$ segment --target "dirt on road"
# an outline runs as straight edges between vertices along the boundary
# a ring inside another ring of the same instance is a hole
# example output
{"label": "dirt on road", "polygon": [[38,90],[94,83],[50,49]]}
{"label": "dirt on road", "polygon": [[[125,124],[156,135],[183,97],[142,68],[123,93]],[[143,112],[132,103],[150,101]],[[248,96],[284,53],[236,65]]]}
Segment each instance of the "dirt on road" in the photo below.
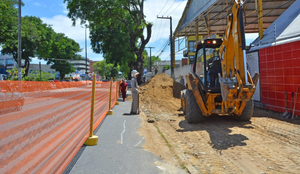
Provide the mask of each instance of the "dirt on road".
{"label": "dirt on road", "polygon": [[173,98],[172,92],[173,82],[171,78],[164,74],[154,76],[146,85],[140,87],[140,108],[142,112],[140,115],[143,121],[139,131],[146,141],[144,148],[153,153],[161,157],[164,164],[161,164],[161,169],[168,173],[248,173],[253,173],[257,174],[266,173],[299,173],[300,169],[300,120],[292,120],[282,119],[280,113],[255,108],[254,115],[249,122],[238,122],[229,117],[209,117],[205,122],[197,124],[188,124],[185,120],[184,116],[180,108],[180,99]]}

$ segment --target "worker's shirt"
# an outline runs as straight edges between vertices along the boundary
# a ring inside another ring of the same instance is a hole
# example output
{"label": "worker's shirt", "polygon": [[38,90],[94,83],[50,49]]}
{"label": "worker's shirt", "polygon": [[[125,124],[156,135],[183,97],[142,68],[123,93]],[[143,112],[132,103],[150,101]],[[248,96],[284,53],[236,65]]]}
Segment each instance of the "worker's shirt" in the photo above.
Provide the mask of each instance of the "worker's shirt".
{"label": "worker's shirt", "polygon": [[131,90],[132,88],[131,92],[135,93],[139,93],[138,86],[136,78],[132,77],[131,82]]}
{"label": "worker's shirt", "polygon": [[127,86],[128,86],[126,82],[120,84],[120,88],[122,93],[126,92],[126,90]]}

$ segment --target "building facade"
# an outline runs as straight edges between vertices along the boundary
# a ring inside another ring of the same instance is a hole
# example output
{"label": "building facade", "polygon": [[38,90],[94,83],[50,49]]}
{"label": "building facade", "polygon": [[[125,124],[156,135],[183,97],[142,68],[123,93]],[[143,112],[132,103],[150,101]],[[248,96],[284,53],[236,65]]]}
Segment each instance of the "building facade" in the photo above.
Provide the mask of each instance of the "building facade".
{"label": "building facade", "polygon": [[13,67],[17,67],[17,63],[14,60],[12,56],[8,55],[0,55],[0,74],[7,74],[6,70],[9,70],[15,68]]}
{"label": "building facade", "polygon": [[76,74],[80,74],[80,76],[85,76],[85,73],[89,74],[90,72],[90,61],[87,57],[87,59],[85,58],[80,59],[82,60],[70,60],[69,63],[71,63],[76,70]]}

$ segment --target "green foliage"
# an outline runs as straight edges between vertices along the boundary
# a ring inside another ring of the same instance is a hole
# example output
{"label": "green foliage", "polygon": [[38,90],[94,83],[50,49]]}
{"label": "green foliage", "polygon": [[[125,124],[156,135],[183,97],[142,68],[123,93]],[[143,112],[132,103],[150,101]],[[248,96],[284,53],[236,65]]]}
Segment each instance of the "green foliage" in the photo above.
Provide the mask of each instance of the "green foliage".
{"label": "green foliage", "polygon": [[54,69],[60,73],[60,78],[61,80],[64,79],[64,76],[69,73],[75,72],[75,69],[72,64],[66,61],[63,61],[59,62],[58,60],[53,61],[55,62],[52,66],[51,64],[51,68]]}
{"label": "green foliage", "polygon": [[38,71],[32,71],[29,76],[26,76],[26,79],[30,81],[48,81],[54,79],[55,79],[56,72],[55,74],[53,74],[46,72],[40,71],[42,72]]}
{"label": "green foliage", "polygon": [[[122,66],[126,64],[129,68],[129,72],[133,69],[137,69],[142,75],[143,71],[143,52],[145,45],[150,41],[152,24],[147,22],[146,23],[144,12],[143,13],[144,0],[101,0],[93,1],[95,0],[64,0],[67,4],[67,9],[69,9],[68,17],[72,19],[74,25],[79,18],[82,24],[89,22],[89,26],[91,33],[90,37],[94,52],[103,53],[104,57],[109,63],[118,64]],[[147,38],[144,37],[144,30],[147,29]],[[141,81],[141,76],[139,76],[139,81]]]}
{"label": "green foliage", "polygon": [[[18,68],[15,68],[14,66],[14,68],[10,70],[6,70],[6,73],[7,71],[9,75],[8,76],[9,79],[12,80],[18,80]],[[21,71],[21,72],[22,77],[25,73],[25,68],[22,68]],[[22,80],[24,80],[23,78]]]}
{"label": "green foliage", "polygon": [[114,66],[114,64],[107,63],[104,59],[103,61],[100,61],[94,64],[93,63],[93,67],[96,69],[94,71],[101,76],[105,76],[106,78],[111,77],[117,77],[118,75],[118,71],[119,73],[120,67],[118,66]]}
{"label": "green foliage", "polygon": [[[32,57],[37,57],[44,60],[48,61],[48,64],[53,64],[61,74],[63,76],[66,71],[72,72],[72,69],[68,63],[60,63],[61,59],[78,59],[81,57],[76,53],[80,52],[80,47],[78,43],[71,39],[60,33],[55,33],[53,29],[48,25],[42,22],[40,18],[32,16],[26,16],[22,18],[21,34],[22,42],[22,57],[25,61],[25,67],[26,69],[25,74],[28,74],[28,70],[30,63]],[[18,11],[16,7],[18,3],[18,0],[2,0],[0,3],[0,45],[2,48],[1,53],[4,54],[12,55],[15,61],[19,60],[18,59]],[[60,59],[59,61],[52,59]]]}
{"label": "green foliage", "polygon": [[16,8],[18,3],[18,0],[1,0],[0,3],[0,43],[1,45],[1,40],[3,41],[4,38],[12,38],[13,36],[11,32],[11,30],[16,28],[18,23],[14,23],[19,19],[17,19],[18,15],[18,9]]}
{"label": "green foliage", "polygon": [[[73,67],[71,63],[68,62],[68,60],[77,60],[81,59],[81,56],[76,53],[80,51],[80,47],[79,44],[74,41],[75,40],[69,38],[62,33],[52,33],[52,37],[51,44],[50,43],[51,50],[48,50],[46,57],[51,57],[59,59],[60,60],[45,58],[43,59],[48,61],[47,64],[52,64],[51,68],[54,69],[60,73],[60,78],[63,79],[66,73],[67,74],[73,72],[75,72],[75,68]],[[48,48],[43,48],[46,49]]]}
{"label": "green foliage", "polygon": [[[144,61],[144,65],[143,63],[144,68],[145,68],[149,69],[150,67],[150,54],[148,57],[147,55]],[[151,59],[152,64],[151,64],[153,69],[154,65],[155,67],[154,62],[158,61],[162,61],[161,60],[158,56],[152,56]]]}
{"label": "green foliage", "polygon": [[168,66],[163,66],[163,68],[167,70],[170,69],[171,69],[171,65],[166,65]]}

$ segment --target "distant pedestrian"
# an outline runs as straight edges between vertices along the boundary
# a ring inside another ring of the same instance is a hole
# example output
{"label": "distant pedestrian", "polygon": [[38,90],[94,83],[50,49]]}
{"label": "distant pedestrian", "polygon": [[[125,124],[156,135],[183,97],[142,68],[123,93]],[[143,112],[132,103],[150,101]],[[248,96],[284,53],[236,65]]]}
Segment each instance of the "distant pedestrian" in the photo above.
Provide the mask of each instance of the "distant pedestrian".
{"label": "distant pedestrian", "polygon": [[131,87],[132,99],[132,103],[131,110],[130,114],[139,114],[139,94],[138,96],[139,92],[138,87],[139,87],[137,81],[137,77],[139,73],[135,70],[134,69],[131,73],[132,77],[131,82]]}
{"label": "distant pedestrian", "polygon": [[122,79],[122,81],[120,85],[120,90],[122,94],[123,102],[125,102],[125,101],[127,90],[128,85],[127,84],[125,81],[125,79]]}
{"label": "distant pedestrian", "polygon": [[180,77],[180,83],[184,85],[184,79],[182,75]]}

